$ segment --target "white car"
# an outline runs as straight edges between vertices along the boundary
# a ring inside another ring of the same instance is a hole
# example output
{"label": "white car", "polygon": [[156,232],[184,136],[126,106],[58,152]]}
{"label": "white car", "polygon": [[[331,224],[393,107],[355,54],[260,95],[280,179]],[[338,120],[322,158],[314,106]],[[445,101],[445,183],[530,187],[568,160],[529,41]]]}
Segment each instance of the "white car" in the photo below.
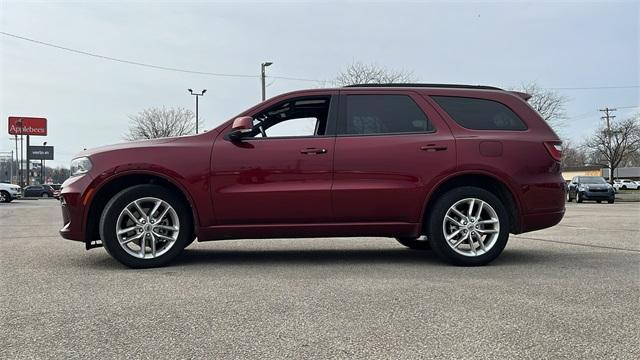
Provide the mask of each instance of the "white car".
{"label": "white car", "polygon": [[625,179],[621,179],[619,180],[615,180],[613,186],[616,190],[623,189],[638,189],[640,188],[640,184],[638,182],[630,180]]}
{"label": "white car", "polygon": [[12,200],[22,198],[22,190],[20,186],[12,184],[4,183],[0,183],[0,202],[5,203],[11,202]]}

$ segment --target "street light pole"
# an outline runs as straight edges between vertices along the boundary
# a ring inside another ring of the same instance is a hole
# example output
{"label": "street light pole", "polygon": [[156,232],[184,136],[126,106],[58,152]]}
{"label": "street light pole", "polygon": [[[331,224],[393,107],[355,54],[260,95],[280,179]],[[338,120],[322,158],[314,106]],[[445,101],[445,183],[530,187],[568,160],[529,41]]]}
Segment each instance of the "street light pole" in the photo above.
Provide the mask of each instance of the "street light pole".
{"label": "street light pole", "polygon": [[263,102],[266,98],[266,90],[265,79],[266,77],[265,72],[265,68],[273,64],[273,62],[265,62],[261,64],[261,87],[262,93],[261,91],[262,96],[262,100]]}
{"label": "street light pole", "polygon": [[196,108],[195,112],[196,118],[196,134],[198,134],[199,124],[199,116],[198,112],[199,108],[198,98],[206,93],[207,89],[203,89],[201,93],[194,93],[192,89],[188,89],[191,95],[195,96],[195,100]]}

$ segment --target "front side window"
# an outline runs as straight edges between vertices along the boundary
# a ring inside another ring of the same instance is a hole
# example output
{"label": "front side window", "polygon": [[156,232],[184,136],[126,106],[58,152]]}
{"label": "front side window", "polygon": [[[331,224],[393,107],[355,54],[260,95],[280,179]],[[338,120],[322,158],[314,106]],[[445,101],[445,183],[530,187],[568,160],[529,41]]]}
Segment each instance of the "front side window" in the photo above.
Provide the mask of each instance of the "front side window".
{"label": "front side window", "polygon": [[330,102],[331,96],[321,96],[319,97],[309,97],[286,100],[258,114],[253,117],[253,128],[251,132],[244,136],[244,138],[294,137],[321,136],[325,135],[327,126]]}
{"label": "front side window", "polygon": [[431,123],[425,114],[413,100],[408,95],[347,95],[341,109],[341,120],[339,124],[338,135],[364,135],[405,133],[432,132],[433,128]]}
{"label": "front side window", "polygon": [[474,130],[512,130],[519,131],[528,129],[522,121],[511,109],[499,102],[490,100],[474,98],[443,96],[432,96],[439,106],[443,108],[454,121],[463,127]]}

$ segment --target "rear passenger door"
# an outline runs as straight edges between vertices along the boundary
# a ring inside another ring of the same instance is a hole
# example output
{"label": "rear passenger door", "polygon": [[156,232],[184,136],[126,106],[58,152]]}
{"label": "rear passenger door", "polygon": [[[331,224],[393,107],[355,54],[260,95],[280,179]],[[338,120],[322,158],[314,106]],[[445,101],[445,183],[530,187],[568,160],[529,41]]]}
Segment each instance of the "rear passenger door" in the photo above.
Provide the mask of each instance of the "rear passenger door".
{"label": "rear passenger door", "polygon": [[456,167],[455,145],[451,132],[431,106],[421,97],[412,91],[378,90],[340,90],[340,107],[334,158],[334,178],[331,192],[334,216],[338,222],[398,222],[415,223],[419,222],[428,189],[434,186],[445,174]]}

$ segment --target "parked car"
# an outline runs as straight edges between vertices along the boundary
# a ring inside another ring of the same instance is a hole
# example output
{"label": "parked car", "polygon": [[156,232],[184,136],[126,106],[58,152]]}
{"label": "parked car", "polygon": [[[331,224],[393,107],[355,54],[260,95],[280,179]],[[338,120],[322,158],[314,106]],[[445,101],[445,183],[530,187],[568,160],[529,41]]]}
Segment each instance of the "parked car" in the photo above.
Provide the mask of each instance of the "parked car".
{"label": "parked car", "polygon": [[575,199],[577,203],[581,203],[586,200],[592,200],[600,203],[605,200],[609,203],[615,203],[615,192],[613,187],[609,184],[606,181],[603,177],[597,176],[575,176],[568,186],[567,197],[567,201],[570,202]]}
{"label": "parked car", "polygon": [[53,197],[54,190],[48,185],[31,185],[24,188],[24,196],[27,197],[39,197],[46,198]]}
{"label": "parked car", "polygon": [[6,183],[0,183],[0,202],[4,203],[8,203],[14,200],[22,197],[22,191],[20,186],[12,184]]}
{"label": "parked car", "polygon": [[636,181],[625,179],[621,179],[617,180],[614,180],[614,187],[619,190],[620,189],[626,190],[627,189],[633,189],[635,190],[640,188],[640,183],[639,185]]}
{"label": "parked car", "polygon": [[372,236],[392,237],[411,249],[432,248],[440,257],[459,265],[484,265],[496,258],[504,249],[510,233],[516,234],[554,226],[564,217],[565,185],[560,171],[561,141],[548,125],[526,102],[530,95],[481,86],[412,84],[408,85],[371,85],[298,91],[280,95],[247,110],[213,130],[198,135],[133,142],[84,151],[71,160],[71,177],[62,185],[61,200],[64,226],[60,232],[64,238],[85,242],[87,249],[103,245],[116,260],[135,268],[162,266],[170,262],[197,237],[199,241],[249,238],[274,238]]}

